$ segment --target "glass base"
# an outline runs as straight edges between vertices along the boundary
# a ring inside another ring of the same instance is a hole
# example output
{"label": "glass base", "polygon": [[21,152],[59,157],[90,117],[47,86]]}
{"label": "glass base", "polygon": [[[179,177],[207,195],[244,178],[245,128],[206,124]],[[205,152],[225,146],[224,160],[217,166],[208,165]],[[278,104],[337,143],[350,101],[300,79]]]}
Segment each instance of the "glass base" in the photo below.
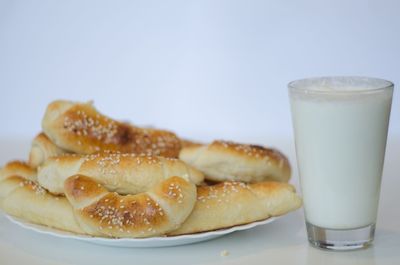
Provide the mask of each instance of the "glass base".
{"label": "glass base", "polygon": [[309,243],[313,246],[321,249],[336,250],[338,251],[353,250],[365,248],[371,245],[374,238],[375,228],[375,223],[364,227],[352,229],[329,229],[316,226],[307,222],[306,223],[307,231]]}

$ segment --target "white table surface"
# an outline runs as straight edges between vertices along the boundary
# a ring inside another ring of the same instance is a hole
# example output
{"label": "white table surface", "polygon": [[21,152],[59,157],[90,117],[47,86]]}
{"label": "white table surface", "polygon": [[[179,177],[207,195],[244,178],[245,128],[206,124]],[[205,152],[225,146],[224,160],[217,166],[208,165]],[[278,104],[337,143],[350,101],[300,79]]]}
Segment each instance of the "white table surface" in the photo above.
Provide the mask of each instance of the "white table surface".
{"label": "white table surface", "polygon": [[[61,239],[28,231],[9,222],[4,216],[0,214],[0,265],[19,264],[41,265],[54,264],[161,264],[277,264],[364,264],[400,264],[400,218],[399,201],[400,143],[399,138],[389,137],[388,142],[381,194],[379,213],[375,241],[373,246],[364,250],[341,252],[322,251],[309,246],[307,241],[302,210],[291,213],[269,224],[246,231],[236,232],[210,241],[189,245],[174,247],[141,249],[108,247],[89,244],[69,239]],[[26,157],[29,147],[29,141],[14,139],[1,139],[0,144],[1,148],[0,155],[1,165],[12,159]],[[294,166],[294,148],[292,143],[288,141],[277,141],[275,145],[287,154]],[[294,172],[291,182],[298,186],[298,173]],[[229,256],[220,256],[223,250],[229,251]]]}

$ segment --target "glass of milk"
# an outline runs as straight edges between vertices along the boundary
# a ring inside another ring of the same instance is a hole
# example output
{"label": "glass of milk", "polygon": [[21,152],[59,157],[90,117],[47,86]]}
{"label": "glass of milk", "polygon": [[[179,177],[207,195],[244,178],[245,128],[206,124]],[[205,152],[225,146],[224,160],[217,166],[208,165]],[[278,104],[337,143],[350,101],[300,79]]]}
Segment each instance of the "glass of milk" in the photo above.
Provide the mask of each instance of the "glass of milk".
{"label": "glass of milk", "polygon": [[306,224],[309,242],[314,246],[325,249],[342,250],[347,250],[367,247],[373,240],[377,215],[381,180],[394,83],[381,79],[361,77],[321,77],[294,81],[288,84],[295,139],[296,153],[303,199]]}

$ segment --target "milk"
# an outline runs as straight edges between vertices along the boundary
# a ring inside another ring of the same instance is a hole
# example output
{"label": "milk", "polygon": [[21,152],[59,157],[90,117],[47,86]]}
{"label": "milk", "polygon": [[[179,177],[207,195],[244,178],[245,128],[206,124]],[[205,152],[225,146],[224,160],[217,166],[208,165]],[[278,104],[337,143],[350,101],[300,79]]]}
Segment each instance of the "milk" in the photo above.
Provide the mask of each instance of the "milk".
{"label": "milk", "polygon": [[315,87],[316,94],[306,92],[298,93],[291,93],[291,104],[297,157],[306,218],[307,222],[320,227],[332,229],[352,229],[374,224],[376,220],[388,126],[392,94],[393,90],[389,89],[384,91],[367,93],[357,93],[360,87],[340,87],[340,92],[331,87]]}

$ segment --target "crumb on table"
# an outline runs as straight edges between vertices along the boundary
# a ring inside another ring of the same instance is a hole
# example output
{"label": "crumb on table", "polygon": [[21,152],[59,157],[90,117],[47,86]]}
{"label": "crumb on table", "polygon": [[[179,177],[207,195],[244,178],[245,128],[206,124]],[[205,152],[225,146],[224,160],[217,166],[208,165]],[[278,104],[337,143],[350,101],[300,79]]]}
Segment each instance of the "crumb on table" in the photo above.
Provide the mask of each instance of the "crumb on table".
{"label": "crumb on table", "polygon": [[229,252],[227,250],[223,250],[220,252],[220,255],[221,257],[225,257],[229,255]]}

